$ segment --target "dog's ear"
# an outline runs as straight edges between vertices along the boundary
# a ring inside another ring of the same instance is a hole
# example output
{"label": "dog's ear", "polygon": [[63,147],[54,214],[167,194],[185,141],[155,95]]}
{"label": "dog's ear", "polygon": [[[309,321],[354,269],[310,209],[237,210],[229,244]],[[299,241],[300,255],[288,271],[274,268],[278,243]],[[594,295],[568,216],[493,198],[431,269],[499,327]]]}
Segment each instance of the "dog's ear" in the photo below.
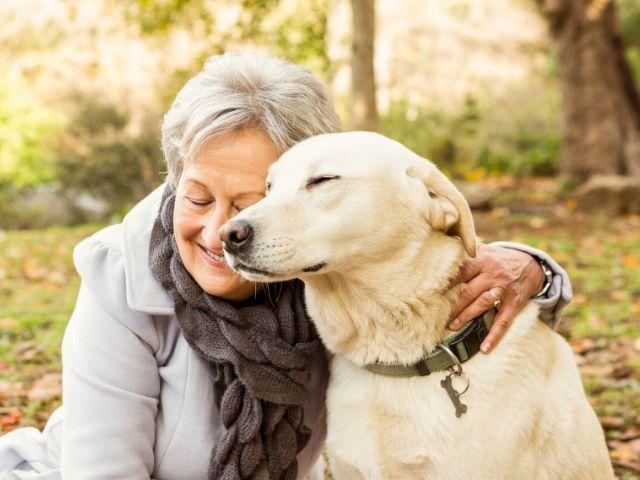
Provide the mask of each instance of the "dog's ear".
{"label": "dog's ear", "polygon": [[431,199],[429,203],[428,218],[430,225],[436,230],[443,231],[460,238],[465,249],[469,256],[475,257],[477,246],[476,233],[470,208],[467,201],[449,179],[429,161],[419,158],[417,162],[409,166],[406,171],[409,176],[418,179],[423,182]]}

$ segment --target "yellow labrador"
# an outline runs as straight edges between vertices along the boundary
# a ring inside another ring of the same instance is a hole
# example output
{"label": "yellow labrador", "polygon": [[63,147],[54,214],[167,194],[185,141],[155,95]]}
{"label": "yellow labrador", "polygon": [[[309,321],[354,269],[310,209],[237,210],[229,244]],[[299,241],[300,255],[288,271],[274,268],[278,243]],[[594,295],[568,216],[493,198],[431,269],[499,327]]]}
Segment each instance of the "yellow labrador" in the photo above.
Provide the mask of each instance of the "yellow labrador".
{"label": "yellow labrador", "polygon": [[614,479],[602,430],[585,396],[573,356],[566,342],[538,319],[536,304],[526,305],[493,353],[472,355],[490,323],[490,317],[474,322],[476,330],[457,344],[445,326],[454,298],[445,288],[467,256],[475,256],[476,238],[471,211],[461,194],[435,166],[394,141],[373,133],[354,132],[324,135],[308,139],[286,152],[270,171],[266,198],[237,215],[221,229],[227,262],[249,280],[268,282],[297,278],[303,279],[308,310],[326,347],[333,353],[328,399],[328,449],[332,474],[338,480],[369,479]]}

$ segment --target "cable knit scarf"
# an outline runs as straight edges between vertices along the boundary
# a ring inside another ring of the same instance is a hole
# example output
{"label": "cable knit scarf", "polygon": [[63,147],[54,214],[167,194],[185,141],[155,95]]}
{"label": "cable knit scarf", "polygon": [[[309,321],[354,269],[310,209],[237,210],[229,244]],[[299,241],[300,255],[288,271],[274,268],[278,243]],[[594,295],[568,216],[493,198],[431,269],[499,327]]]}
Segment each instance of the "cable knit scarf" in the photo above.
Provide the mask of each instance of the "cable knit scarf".
{"label": "cable knit scarf", "polygon": [[180,257],[173,233],[173,213],[176,193],[168,185],[163,195],[161,207],[153,228],[150,243],[150,266],[153,273],[173,299],[177,319],[190,346],[209,363],[214,375],[214,397],[226,430],[211,453],[208,479],[294,480],[297,475],[296,453],[302,449],[309,439],[310,431],[303,423],[303,406],[309,395],[306,386],[309,376],[310,355],[318,345],[317,337],[306,315],[302,297],[303,283],[296,281],[280,284],[281,292],[273,303],[264,294],[252,301],[233,304],[205,293],[187,271]]}

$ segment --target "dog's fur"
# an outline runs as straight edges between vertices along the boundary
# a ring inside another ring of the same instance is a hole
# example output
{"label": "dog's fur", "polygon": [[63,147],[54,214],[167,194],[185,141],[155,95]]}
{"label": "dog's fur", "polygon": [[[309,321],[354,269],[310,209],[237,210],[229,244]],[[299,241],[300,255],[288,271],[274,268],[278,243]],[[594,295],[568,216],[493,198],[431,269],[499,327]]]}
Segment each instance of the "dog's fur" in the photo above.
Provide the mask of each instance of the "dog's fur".
{"label": "dog's fur", "polygon": [[[322,135],[302,142],[284,154],[270,171],[267,197],[234,217],[253,226],[252,240],[235,254],[225,251],[228,263],[247,278],[267,282],[301,277],[305,283],[308,310],[327,348],[333,353],[328,400],[328,449],[331,470],[336,480],[369,479],[613,479],[602,429],[584,394],[575,362],[566,341],[537,319],[538,307],[532,301],[523,309],[494,351],[488,355],[478,354],[463,365],[471,387],[462,398],[469,412],[457,419],[451,400],[440,384],[447,372],[437,372],[425,377],[393,378],[370,373],[361,366],[373,362],[413,364],[451,333],[444,327],[458,289],[447,293],[446,286],[468,255],[475,255],[476,238],[469,206],[448,179],[433,165],[396,142],[368,132]],[[340,176],[317,184],[308,180],[321,176]]]}

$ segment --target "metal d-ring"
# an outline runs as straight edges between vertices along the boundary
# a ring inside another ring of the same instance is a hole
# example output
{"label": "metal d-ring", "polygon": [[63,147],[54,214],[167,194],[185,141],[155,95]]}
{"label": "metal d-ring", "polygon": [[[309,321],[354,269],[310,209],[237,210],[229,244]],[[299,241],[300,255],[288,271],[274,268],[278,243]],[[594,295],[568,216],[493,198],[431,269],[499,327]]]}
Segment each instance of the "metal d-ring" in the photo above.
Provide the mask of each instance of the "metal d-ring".
{"label": "metal d-ring", "polygon": [[457,371],[453,369],[453,373],[454,373],[458,375],[462,375],[464,374],[462,365],[457,356],[443,343],[439,343],[437,346],[441,348],[451,359],[454,363],[455,367],[457,367]]}
{"label": "metal d-ring", "polygon": [[458,376],[464,378],[466,382],[465,388],[461,391],[456,394],[460,395],[464,394],[469,388],[470,383],[469,380],[464,373],[462,365],[460,361],[456,355],[443,343],[439,343],[438,346],[450,357],[454,364],[451,368],[452,375]]}

